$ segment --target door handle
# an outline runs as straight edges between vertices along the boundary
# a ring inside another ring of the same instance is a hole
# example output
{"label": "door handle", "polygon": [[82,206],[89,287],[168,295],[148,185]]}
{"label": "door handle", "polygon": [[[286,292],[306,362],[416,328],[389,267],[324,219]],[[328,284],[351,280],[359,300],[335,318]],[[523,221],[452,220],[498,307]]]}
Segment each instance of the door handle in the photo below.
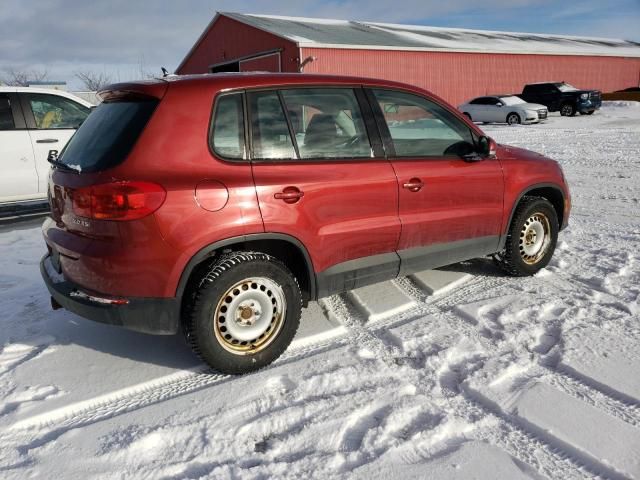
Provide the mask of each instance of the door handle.
{"label": "door handle", "polygon": [[412,178],[408,182],[403,184],[403,188],[404,188],[412,192],[417,192],[423,188],[425,184],[418,178]]}
{"label": "door handle", "polygon": [[36,143],[57,143],[58,141],[58,139],[52,138],[48,138],[44,139],[40,139],[36,140]]}
{"label": "door handle", "polygon": [[283,200],[285,203],[292,204],[297,202],[304,196],[304,192],[300,191],[297,187],[286,187],[282,192],[278,192],[273,195],[275,199]]}

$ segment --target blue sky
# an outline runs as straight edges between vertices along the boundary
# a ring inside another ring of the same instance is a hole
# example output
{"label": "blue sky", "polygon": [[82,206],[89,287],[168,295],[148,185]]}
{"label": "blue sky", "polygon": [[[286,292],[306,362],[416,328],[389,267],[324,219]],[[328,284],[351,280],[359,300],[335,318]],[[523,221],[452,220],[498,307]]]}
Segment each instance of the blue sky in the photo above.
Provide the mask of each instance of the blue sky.
{"label": "blue sky", "polygon": [[113,0],[93,2],[82,0],[1,0],[0,21],[0,78],[6,69],[37,70],[47,69],[50,80],[66,80],[74,86],[73,73],[79,70],[103,71],[116,81],[140,77],[141,72],[159,72],[160,66],[174,69],[217,11],[287,15],[486,29],[623,38],[640,42],[640,0],[407,0],[186,0]]}

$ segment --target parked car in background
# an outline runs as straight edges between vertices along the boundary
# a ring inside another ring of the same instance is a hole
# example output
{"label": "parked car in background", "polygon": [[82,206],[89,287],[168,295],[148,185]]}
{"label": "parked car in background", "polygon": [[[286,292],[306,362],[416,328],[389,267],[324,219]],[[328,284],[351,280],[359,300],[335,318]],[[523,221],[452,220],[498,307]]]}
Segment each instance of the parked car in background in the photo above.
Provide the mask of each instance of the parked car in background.
{"label": "parked car in background", "polygon": [[578,112],[581,114],[592,114],[601,107],[602,100],[600,91],[596,90],[582,90],[564,82],[545,82],[525,85],[522,94],[519,95],[522,99],[528,102],[541,104],[546,106],[550,112],[559,111],[564,116],[573,116]]}
{"label": "parked car in background", "polygon": [[543,105],[526,102],[517,96],[513,95],[496,95],[479,97],[459,106],[458,109],[472,121],[489,123],[491,122],[512,124],[524,124],[537,123],[547,118],[548,112],[547,108]]}
{"label": "parked car in background", "polygon": [[11,210],[17,207],[44,201],[47,197],[48,177],[50,166],[47,159],[50,150],[61,151],[76,130],[84,121],[90,113],[91,103],[66,92],[57,90],[27,87],[0,87],[0,210]]}
{"label": "parked car in background", "polygon": [[178,77],[114,85],[101,92],[104,100],[87,119],[54,165],[50,178],[51,215],[42,226],[48,254],[41,260],[41,272],[55,308],[62,307],[87,318],[148,333],[173,334],[183,330],[192,349],[213,368],[226,373],[245,373],[268,365],[285,350],[298,330],[302,307],[312,300],[427,269],[492,254],[509,275],[534,275],[551,260],[559,231],[567,225],[571,201],[562,171],[555,161],[522,149],[498,145],[453,107],[423,89],[390,81],[306,74],[215,74]]}

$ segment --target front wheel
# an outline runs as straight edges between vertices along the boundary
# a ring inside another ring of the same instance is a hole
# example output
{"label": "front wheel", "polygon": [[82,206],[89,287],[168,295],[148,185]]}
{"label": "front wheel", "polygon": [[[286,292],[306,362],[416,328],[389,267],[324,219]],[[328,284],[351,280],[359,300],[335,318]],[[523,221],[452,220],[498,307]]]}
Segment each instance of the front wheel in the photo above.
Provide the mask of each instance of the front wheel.
{"label": "front wheel", "polygon": [[514,215],[507,238],[504,251],[498,257],[498,263],[508,273],[515,276],[526,276],[535,274],[549,263],[555,249],[558,233],[558,219],[554,207],[548,200],[538,197],[524,197],[518,206]]}
{"label": "front wheel", "polygon": [[194,351],[211,367],[223,373],[240,374],[257,370],[271,363],[283,353],[294,337],[299,325],[302,305],[300,288],[295,278],[285,265],[275,258],[266,254],[254,252],[235,252],[223,256],[206,270],[192,293],[193,303],[186,310],[185,327],[187,339]]}
{"label": "front wheel", "polygon": [[562,116],[571,116],[575,115],[576,111],[575,106],[569,103],[566,103],[561,106],[560,112]]}
{"label": "front wheel", "polygon": [[510,125],[516,125],[521,123],[521,121],[520,116],[516,113],[511,113],[507,116],[506,121],[506,123]]}

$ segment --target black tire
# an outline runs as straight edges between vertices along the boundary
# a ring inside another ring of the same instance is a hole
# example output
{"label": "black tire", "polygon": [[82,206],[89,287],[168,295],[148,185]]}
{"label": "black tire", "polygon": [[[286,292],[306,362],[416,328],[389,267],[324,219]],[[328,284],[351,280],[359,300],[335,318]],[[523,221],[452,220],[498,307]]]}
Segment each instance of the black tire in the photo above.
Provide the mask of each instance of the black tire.
{"label": "black tire", "polygon": [[512,125],[521,124],[521,120],[520,116],[516,113],[512,112],[507,115],[506,119],[506,123],[510,125]]}
{"label": "black tire", "polygon": [[[302,297],[298,282],[287,267],[274,257],[259,252],[234,252],[222,256],[205,270],[200,280],[194,283],[188,298],[192,300],[185,310],[184,324],[186,337],[194,352],[206,363],[217,371],[228,374],[243,374],[263,368],[279,357],[287,348],[296,334],[301,317]],[[224,327],[234,321],[233,330],[241,332],[243,327],[254,328],[253,324],[242,325],[245,313],[243,309],[248,309],[253,322],[268,325],[267,329],[258,339],[240,342],[231,336],[232,329]],[[243,297],[253,307],[251,295],[258,295],[257,308],[243,307],[241,303],[239,308],[234,310],[236,319],[225,319],[224,315],[231,317],[231,307]],[[269,299],[273,302],[273,309],[259,321]],[[277,298],[284,304],[284,310],[276,314]]]}
{"label": "black tire", "polygon": [[[515,211],[507,237],[504,251],[494,257],[499,266],[512,276],[528,276],[533,275],[546,266],[552,257],[556,246],[559,227],[557,214],[552,204],[546,199],[539,197],[531,197],[525,196],[520,202]],[[535,242],[530,245],[525,244],[532,239],[537,240],[535,230],[540,226],[544,232],[544,237],[540,246],[540,250],[533,255],[531,254],[535,246]],[[533,236],[530,235],[533,230]]]}
{"label": "black tire", "polygon": [[467,112],[463,112],[464,115],[471,121],[472,121],[472,119],[471,115]]}
{"label": "black tire", "polygon": [[574,105],[570,103],[565,103],[560,107],[560,112],[561,116],[566,116],[571,117],[569,116],[574,116],[576,112],[576,109]]}

